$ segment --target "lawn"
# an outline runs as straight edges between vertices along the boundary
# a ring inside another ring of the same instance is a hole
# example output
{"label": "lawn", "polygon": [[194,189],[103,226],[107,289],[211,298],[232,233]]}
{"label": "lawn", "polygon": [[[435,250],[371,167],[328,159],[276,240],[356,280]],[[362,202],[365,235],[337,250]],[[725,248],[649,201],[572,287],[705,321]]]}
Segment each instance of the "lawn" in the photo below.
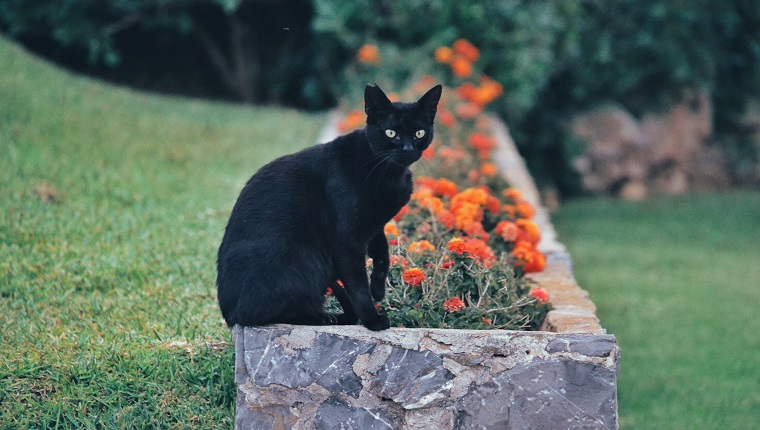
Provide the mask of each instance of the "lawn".
{"label": "lawn", "polygon": [[12,43],[0,38],[0,333],[0,428],[229,428],[233,425],[234,387],[230,335],[215,304],[215,255],[228,215],[241,186],[258,167],[277,156],[312,144],[326,117],[273,108],[253,108],[136,93],[69,74],[31,56]]}
{"label": "lawn", "polygon": [[760,423],[760,226],[760,190],[693,195],[675,198],[658,198],[636,203],[597,199],[570,202],[552,216],[555,226],[574,259],[576,276],[581,286],[589,291],[605,328],[616,336],[623,352],[619,380],[620,428],[661,429],[755,429]]}

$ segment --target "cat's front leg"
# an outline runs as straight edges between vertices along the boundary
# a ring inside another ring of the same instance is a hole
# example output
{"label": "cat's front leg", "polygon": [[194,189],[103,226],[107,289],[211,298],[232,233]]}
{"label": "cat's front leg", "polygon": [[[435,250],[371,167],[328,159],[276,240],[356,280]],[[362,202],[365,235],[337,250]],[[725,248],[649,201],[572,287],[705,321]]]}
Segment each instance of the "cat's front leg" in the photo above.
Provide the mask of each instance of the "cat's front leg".
{"label": "cat's front leg", "polygon": [[366,272],[365,251],[363,247],[361,248],[347,244],[347,242],[343,242],[345,245],[340,247],[340,252],[336,259],[338,272],[339,276],[343,283],[351,305],[355,313],[359,318],[364,326],[373,331],[383,330],[390,327],[390,322],[387,316],[378,314],[373,301]]}
{"label": "cat's front leg", "polygon": [[383,231],[378,232],[368,244],[368,255],[373,261],[373,269],[370,278],[370,289],[373,299],[378,302],[384,298],[385,294],[386,280],[389,268],[390,260],[388,244],[386,237]]}

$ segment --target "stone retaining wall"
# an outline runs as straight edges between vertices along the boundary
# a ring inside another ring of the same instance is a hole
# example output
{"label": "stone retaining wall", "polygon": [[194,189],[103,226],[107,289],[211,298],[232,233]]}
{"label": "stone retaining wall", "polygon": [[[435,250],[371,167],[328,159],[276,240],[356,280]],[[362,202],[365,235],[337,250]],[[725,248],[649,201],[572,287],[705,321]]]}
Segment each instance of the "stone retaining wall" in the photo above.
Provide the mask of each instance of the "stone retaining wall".
{"label": "stone retaining wall", "polygon": [[[546,270],[530,277],[548,292],[554,308],[547,316],[540,331],[409,329],[394,328],[380,332],[372,332],[361,326],[329,326],[321,327],[280,325],[265,327],[235,328],[237,402],[236,429],[338,429],[603,428],[617,428],[617,379],[620,351],[614,336],[606,334],[595,314],[595,306],[573,278],[571,258],[557,238],[548,214],[540,203],[536,187],[503,124],[493,118],[490,123],[499,146],[493,160],[511,183],[538,209],[535,219],[543,233],[539,247],[547,256]],[[319,141],[332,140],[336,120],[334,116]]]}

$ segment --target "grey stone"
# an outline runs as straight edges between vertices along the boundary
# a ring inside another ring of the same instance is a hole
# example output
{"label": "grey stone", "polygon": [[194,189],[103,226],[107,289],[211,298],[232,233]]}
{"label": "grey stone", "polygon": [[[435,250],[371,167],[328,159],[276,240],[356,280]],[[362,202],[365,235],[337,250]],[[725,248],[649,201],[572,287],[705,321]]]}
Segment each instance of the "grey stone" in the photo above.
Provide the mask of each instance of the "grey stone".
{"label": "grey stone", "polygon": [[546,352],[553,353],[562,352],[577,353],[591,357],[607,357],[614,351],[616,344],[615,336],[610,335],[567,334],[552,341],[546,346]]}
{"label": "grey stone", "polygon": [[547,428],[617,428],[615,371],[597,364],[568,361],[546,361],[537,359],[530,363],[517,366],[496,376],[490,382],[476,387],[461,399],[457,407],[456,429]]}
{"label": "grey stone", "polygon": [[292,350],[290,354],[286,353],[285,348],[276,342],[277,336],[287,336],[289,331],[277,330],[272,332],[276,335],[261,336],[259,341],[249,343],[246,337],[246,350],[245,362],[249,377],[255,385],[264,386],[278,384],[290,388],[306,387],[315,383],[332,392],[342,392],[357,397],[362,387],[360,378],[353,372],[351,364],[357,356],[371,352],[374,348],[374,344],[322,333],[318,333],[312,347],[301,350]]}
{"label": "grey stone", "polygon": [[454,375],[443,366],[443,359],[430,351],[418,351],[401,348],[394,348],[384,365],[371,381],[369,391],[384,398],[389,398],[396,402],[401,403],[405,409],[414,409],[423,407],[434,401],[447,396],[453,386]]}
{"label": "grey stone", "polygon": [[333,396],[322,403],[317,410],[313,422],[315,430],[392,430],[400,428],[401,417],[398,412],[395,413],[381,406],[370,408],[353,406],[348,403],[337,396]]}

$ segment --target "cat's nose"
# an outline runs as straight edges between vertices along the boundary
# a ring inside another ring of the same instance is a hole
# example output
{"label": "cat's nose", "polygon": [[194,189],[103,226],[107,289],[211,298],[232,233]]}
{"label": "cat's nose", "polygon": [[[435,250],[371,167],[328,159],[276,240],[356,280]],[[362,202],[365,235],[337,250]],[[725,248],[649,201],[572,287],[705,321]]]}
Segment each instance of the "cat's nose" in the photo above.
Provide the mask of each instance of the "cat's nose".
{"label": "cat's nose", "polygon": [[410,152],[415,150],[415,149],[412,143],[405,143],[402,148],[402,151],[405,152]]}

